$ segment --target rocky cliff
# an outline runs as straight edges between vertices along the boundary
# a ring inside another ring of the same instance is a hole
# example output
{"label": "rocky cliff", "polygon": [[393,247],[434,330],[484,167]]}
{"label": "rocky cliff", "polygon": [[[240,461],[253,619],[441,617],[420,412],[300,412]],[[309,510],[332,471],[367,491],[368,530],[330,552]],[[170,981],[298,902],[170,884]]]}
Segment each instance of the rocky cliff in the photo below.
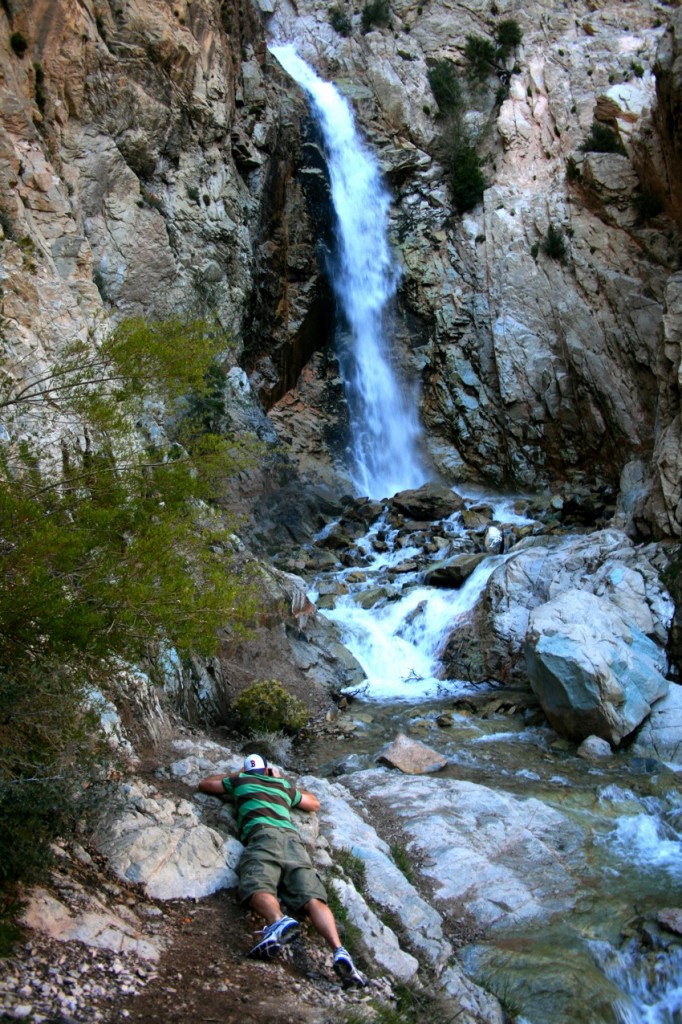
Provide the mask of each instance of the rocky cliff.
{"label": "rocky cliff", "polygon": [[[393,190],[392,233],[403,272],[396,319],[396,357],[420,388],[421,411],[433,463],[446,479],[476,478],[497,484],[586,488],[614,495],[622,478],[624,516],[659,536],[680,535],[680,266],[679,11],[663,3],[574,2],[560,9],[541,0],[525,5],[394,0],[388,21],[363,33],[360,12],[342,2],[351,30],[345,35],[333,29],[327,5],[276,0],[21,3],[13,0],[1,10],[3,337],[11,373],[43,365],[70,339],[95,335],[111,320],[136,312],[156,318],[179,312],[214,313],[238,340],[237,355],[275,426],[302,468],[333,482],[343,446],[344,406],[332,345],[333,305],[322,269],[330,239],[324,163],[304,99],[267,51],[268,39],[295,40],[302,55],[347,93]],[[465,85],[467,126],[483,160],[486,185],[482,202],[462,216],[454,214],[439,138],[448,132],[429,85],[429,69],[446,59]],[[473,87],[466,75],[466,37],[492,38],[504,19],[515,19],[522,37],[503,68]],[[583,147],[595,122],[612,128],[619,145],[615,152],[588,152]],[[548,231],[561,241],[555,253],[547,246]]]}

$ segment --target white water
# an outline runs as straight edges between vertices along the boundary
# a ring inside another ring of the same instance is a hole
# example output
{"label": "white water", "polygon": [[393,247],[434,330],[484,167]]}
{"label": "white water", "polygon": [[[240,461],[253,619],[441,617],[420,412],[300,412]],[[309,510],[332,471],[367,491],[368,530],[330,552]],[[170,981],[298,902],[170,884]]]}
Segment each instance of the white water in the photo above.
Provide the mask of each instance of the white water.
{"label": "white water", "polygon": [[382,184],[376,162],[363,145],[356,130],[350,106],[332,84],[324,81],[299,57],[292,45],[273,46],[270,50],[285,70],[309,95],[324,138],[337,224],[337,262],[332,283],[347,326],[348,340],[340,336],[337,348],[351,418],[353,481],[358,494],[380,499],[422,484],[428,479],[418,451],[420,429],[416,412],[416,398],[398,380],[390,364],[385,333],[399,274],[388,243],[387,230],[390,198]]}
{"label": "white water", "polygon": [[[436,695],[446,686],[451,690],[453,684],[438,678],[440,649],[459,617],[471,609],[479,598],[496,563],[494,558],[483,561],[459,590],[437,590],[427,587],[416,587],[409,590],[406,596],[377,608],[365,609],[355,603],[353,596],[339,599],[334,610],[324,612],[325,616],[336,622],[341,629],[343,641],[361,665],[367,676],[367,697],[371,699],[415,700]],[[405,550],[399,554],[405,558]]]}

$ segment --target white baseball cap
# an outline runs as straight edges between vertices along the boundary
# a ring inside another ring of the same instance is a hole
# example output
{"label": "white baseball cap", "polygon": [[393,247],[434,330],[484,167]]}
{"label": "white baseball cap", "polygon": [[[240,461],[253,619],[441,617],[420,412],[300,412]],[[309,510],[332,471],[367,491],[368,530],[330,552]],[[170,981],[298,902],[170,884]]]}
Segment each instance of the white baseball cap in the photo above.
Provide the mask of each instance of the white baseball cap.
{"label": "white baseball cap", "polygon": [[251,771],[263,770],[267,767],[264,759],[259,754],[249,754],[244,761],[244,771],[248,772]]}

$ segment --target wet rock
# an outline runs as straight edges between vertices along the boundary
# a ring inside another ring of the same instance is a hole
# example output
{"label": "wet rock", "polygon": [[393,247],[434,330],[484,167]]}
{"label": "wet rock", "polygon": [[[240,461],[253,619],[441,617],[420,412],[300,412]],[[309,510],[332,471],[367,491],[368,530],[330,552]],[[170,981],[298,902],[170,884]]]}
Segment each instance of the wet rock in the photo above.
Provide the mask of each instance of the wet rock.
{"label": "wet rock", "polygon": [[410,739],[404,733],[399,733],[394,741],[382,751],[377,760],[406,774],[417,775],[439,771],[447,765],[448,759],[420,742]]}
{"label": "wet rock", "polygon": [[507,929],[523,922],[548,920],[553,913],[569,911],[576,899],[576,865],[586,870],[583,831],[560,812],[536,799],[523,799],[476,784],[443,777],[401,777],[376,769],[351,775],[343,783],[367,803],[391,815],[409,837],[408,848],[412,864],[429,885],[434,886],[436,905],[446,913],[455,905],[459,916],[466,912],[481,926]]}
{"label": "wet rock", "polygon": [[665,929],[678,935],[682,935],[682,908],[664,908],[657,913],[657,922]]}
{"label": "wet rock", "polygon": [[440,520],[464,508],[464,500],[449,488],[443,485],[429,483],[418,489],[400,492],[391,499],[391,507],[408,516],[420,522]]}
{"label": "wet rock", "polygon": [[448,588],[458,588],[469,578],[486,556],[482,554],[461,554],[437,564],[424,574],[424,582],[430,586]]}
{"label": "wet rock", "polygon": [[612,756],[613,752],[609,743],[600,737],[592,735],[587,737],[580,745],[576,752],[578,756],[587,759],[594,759],[607,758]]}
{"label": "wet rock", "polygon": [[638,732],[631,749],[631,753],[646,757],[653,757],[664,762],[682,763],[682,684],[671,684],[667,694],[660,700],[655,703],[649,716]]}

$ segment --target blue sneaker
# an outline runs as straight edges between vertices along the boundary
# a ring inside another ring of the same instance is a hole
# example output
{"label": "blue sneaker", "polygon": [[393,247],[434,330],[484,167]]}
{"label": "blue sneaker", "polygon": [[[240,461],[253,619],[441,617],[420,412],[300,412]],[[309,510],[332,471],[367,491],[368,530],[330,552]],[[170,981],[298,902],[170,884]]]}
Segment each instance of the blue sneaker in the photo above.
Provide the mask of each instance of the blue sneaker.
{"label": "blue sneaker", "polygon": [[261,960],[271,960],[279,954],[281,946],[292,940],[300,930],[300,923],[293,918],[285,916],[262,930],[262,939],[246,954],[249,958]]}
{"label": "blue sneaker", "polygon": [[345,988],[352,986],[363,988],[368,985],[368,980],[365,975],[356,968],[352,959],[345,947],[341,946],[334,952],[333,963],[334,970]]}

